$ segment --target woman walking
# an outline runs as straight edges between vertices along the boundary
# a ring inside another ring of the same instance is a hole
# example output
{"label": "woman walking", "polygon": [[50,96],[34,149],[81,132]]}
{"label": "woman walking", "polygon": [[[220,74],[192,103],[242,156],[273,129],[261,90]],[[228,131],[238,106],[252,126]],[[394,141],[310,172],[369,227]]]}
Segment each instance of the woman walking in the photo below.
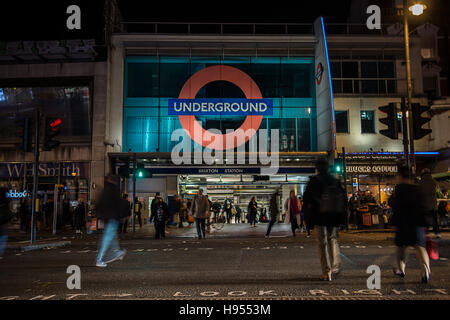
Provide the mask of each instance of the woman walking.
{"label": "woman walking", "polygon": [[291,225],[291,229],[293,234],[293,237],[295,237],[295,231],[299,228],[300,212],[300,206],[299,201],[296,195],[294,190],[291,190],[290,195],[290,196],[285,202],[284,207],[286,215],[286,222],[290,221]]}

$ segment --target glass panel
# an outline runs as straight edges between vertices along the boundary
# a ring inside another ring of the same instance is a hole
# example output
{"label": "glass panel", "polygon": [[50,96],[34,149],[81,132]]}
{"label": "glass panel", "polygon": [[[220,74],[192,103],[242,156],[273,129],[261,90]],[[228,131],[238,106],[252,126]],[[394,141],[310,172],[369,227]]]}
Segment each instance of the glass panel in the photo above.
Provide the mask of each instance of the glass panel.
{"label": "glass panel", "polygon": [[344,80],[342,81],[343,87],[343,93],[353,93],[353,80]]}
{"label": "glass panel", "polygon": [[342,77],[345,78],[358,78],[358,62],[354,62],[350,61],[351,62],[346,61],[344,62],[342,62]]}
{"label": "glass panel", "polygon": [[382,78],[395,78],[394,63],[395,62],[379,62],[379,77]]}
{"label": "glass panel", "polygon": [[341,84],[342,86],[342,81],[340,80],[332,80],[333,92],[336,93],[342,93]]}
{"label": "glass panel", "polygon": [[360,112],[361,122],[361,132],[364,133],[375,133],[374,115],[374,111],[362,111]]}
{"label": "glass panel", "polygon": [[159,76],[158,63],[141,63],[131,62],[126,66],[128,67],[127,96],[130,97],[159,97]]}
{"label": "glass panel", "polygon": [[91,135],[90,116],[90,95],[88,87],[37,87],[33,88],[21,87],[16,88],[2,88],[2,94],[0,102],[0,139],[9,140],[16,137],[16,121],[22,119],[26,116],[31,118],[33,124],[34,122],[34,105],[40,105],[42,114],[48,117],[58,117],[62,119],[61,134],[57,137],[88,137]]}
{"label": "glass panel", "polygon": [[331,74],[332,78],[341,78],[342,76],[341,67],[341,63],[337,61],[338,62],[331,62],[330,64]]}
{"label": "glass panel", "polygon": [[364,78],[377,78],[377,62],[361,62],[361,77]]}
{"label": "glass panel", "polygon": [[361,81],[362,85],[362,92],[365,93],[378,93],[377,82],[377,80],[363,80]]}
{"label": "glass panel", "polygon": [[348,112],[346,111],[340,111],[336,110],[335,112],[336,132],[339,133],[348,133]]}

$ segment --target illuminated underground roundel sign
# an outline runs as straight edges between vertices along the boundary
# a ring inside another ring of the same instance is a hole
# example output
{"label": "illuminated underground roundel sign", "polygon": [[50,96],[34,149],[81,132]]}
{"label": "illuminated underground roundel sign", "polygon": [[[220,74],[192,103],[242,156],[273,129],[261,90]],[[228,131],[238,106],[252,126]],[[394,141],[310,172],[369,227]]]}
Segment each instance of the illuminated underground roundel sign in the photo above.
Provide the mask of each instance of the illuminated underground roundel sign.
{"label": "illuminated underground roundel sign", "polygon": [[[203,146],[217,150],[227,150],[226,141],[240,141],[239,145],[233,145],[236,147],[247,142],[258,130],[262,121],[263,115],[272,115],[273,111],[272,99],[263,99],[259,87],[249,75],[234,67],[223,65],[216,65],[202,69],[191,76],[182,87],[178,99],[169,99],[168,103],[169,107],[168,111],[169,115],[177,115],[183,128],[192,140]],[[196,119],[195,115],[220,115],[246,115],[246,118],[240,127],[232,132],[224,134],[218,134],[205,130]],[[203,86],[215,81],[227,81],[239,87],[245,95],[246,99],[195,99],[196,95]],[[242,132],[251,132],[251,134],[245,135],[245,139],[237,139]],[[208,139],[201,139],[206,136]]]}
{"label": "illuminated underground roundel sign", "polygon": [[320,84],[322,80],[324,69],[322,63],[320,63],[317,65],[315,78],[316,78],[317,85],[321,85]]}

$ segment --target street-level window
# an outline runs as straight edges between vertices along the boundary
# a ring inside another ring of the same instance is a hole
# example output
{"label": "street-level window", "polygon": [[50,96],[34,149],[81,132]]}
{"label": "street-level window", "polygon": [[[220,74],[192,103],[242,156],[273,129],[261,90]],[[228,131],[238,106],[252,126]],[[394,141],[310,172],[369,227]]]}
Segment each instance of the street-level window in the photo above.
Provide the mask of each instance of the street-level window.
{"label": "street-level window", "polygon": [[336,110],[335,113],[336,133],[347,133],[349,132],[348,125],[348,111]]}
{"label": "street-level window", "polygon": [[361,124],[361,133],[375,133],[374,113],[374,111],[362,111],[360,112]]}

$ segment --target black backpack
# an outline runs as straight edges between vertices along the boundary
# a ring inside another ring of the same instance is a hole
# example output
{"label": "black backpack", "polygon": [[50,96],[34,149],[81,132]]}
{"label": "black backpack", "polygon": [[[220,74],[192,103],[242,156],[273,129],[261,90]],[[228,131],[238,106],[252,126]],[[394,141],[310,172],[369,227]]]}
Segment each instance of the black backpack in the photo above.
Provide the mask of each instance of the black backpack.
{"label": "black backpack", "polygon": [[319,179],[322,185],[322,191],[320,196],[318,200],[319,204],[318,209],[320,214],[326,215],[329,214],[344,213],[346,208],[346,198],[345,193],[336,179],[332,178],[330,180],[326,181],[322,179]]}

